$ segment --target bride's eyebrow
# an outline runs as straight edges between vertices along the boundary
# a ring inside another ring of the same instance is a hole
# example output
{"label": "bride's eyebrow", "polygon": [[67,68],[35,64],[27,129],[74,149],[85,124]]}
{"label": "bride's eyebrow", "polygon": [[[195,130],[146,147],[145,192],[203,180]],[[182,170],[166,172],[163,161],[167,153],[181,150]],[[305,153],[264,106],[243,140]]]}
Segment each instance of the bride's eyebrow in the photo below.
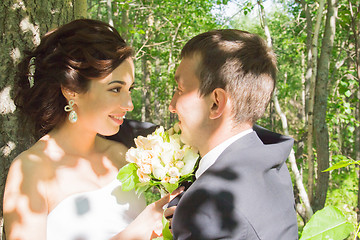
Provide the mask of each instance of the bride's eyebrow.
{"label": "bride's eyebrow", "polygon": [[115,80],[110,82],[109,81],[108,85],[115,84],[113,83],[118,83],[122,85],[126,85],[127,84],[123,81],[119,80]]}

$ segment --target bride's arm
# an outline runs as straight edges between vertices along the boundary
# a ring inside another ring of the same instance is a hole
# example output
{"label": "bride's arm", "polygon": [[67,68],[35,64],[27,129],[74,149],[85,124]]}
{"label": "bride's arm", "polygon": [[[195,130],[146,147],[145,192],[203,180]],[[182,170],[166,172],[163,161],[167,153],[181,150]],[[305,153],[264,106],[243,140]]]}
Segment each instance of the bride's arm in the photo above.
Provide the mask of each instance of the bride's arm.
{"label": "bride's arm", "polygon": [[18,158],[14,160],[9,170],[4,193],[3,211],[4,219],[4,226],[7,240],[25,240],[29,239],[46,240],[47,204],[45,191],[41,181],[42,173],[39,159],[32,159],[25,154],[21,154]]}
{"label": "bride's arm", "polygon": [[[147,206],[136,218],[136,219],[121,232],[109,240],[147,240],[151,239],[156,233],[157,235],[161,234],[162,226],[162,218],[164,211],[163,207],[170,201],[185,189],[182,187],[167,195],[155,202]],[[175,212],[175,207],[170,207],[165,212],[165,216],[170,216]]]}

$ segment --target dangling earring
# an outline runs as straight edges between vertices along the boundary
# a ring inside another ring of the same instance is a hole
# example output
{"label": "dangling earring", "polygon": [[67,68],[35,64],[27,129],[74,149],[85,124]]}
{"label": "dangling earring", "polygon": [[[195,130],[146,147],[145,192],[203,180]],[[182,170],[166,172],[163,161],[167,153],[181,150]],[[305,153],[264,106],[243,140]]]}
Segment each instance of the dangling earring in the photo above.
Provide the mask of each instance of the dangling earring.
{"label": "dangling earring", "polygon": [[71,123],[75,123],[77,120],[77,115],[74,109],[73,110],[73,105],[75,104],[74,100],[70,100],[68,104],[68,105],[65,106],[64,109],[66,112],[70,112],[69,116],[68,118]]}

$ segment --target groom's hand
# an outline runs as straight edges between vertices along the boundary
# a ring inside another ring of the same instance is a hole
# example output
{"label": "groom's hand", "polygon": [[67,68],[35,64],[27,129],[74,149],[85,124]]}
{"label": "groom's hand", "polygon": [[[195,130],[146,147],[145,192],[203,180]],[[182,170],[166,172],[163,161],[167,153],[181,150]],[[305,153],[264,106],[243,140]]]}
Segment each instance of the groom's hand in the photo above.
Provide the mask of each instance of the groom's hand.
{"label": "groom's hand", "polygon": [[169,221],[169,227],[170,231],[171,229],[172,218],[177,206],[171,206],[173,207],[169,207],[165,209],[164,214],[165,218]]}

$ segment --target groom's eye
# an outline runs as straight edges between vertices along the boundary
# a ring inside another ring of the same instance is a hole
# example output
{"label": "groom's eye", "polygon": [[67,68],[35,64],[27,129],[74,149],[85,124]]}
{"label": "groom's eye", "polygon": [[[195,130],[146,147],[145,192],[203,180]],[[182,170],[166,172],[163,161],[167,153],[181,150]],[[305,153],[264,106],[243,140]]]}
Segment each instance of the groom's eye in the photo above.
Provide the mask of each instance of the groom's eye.
{"label": "groom's eye", "polygon": [[116,93],[120,92],[121,88],[122,87],[116,87],[109,90],[110,91]]}
{"label": "groom's eye", "polygon": [[133,85],[129,88],[129,92],[133,92],[131,91],[135,89],[135,85]]}

